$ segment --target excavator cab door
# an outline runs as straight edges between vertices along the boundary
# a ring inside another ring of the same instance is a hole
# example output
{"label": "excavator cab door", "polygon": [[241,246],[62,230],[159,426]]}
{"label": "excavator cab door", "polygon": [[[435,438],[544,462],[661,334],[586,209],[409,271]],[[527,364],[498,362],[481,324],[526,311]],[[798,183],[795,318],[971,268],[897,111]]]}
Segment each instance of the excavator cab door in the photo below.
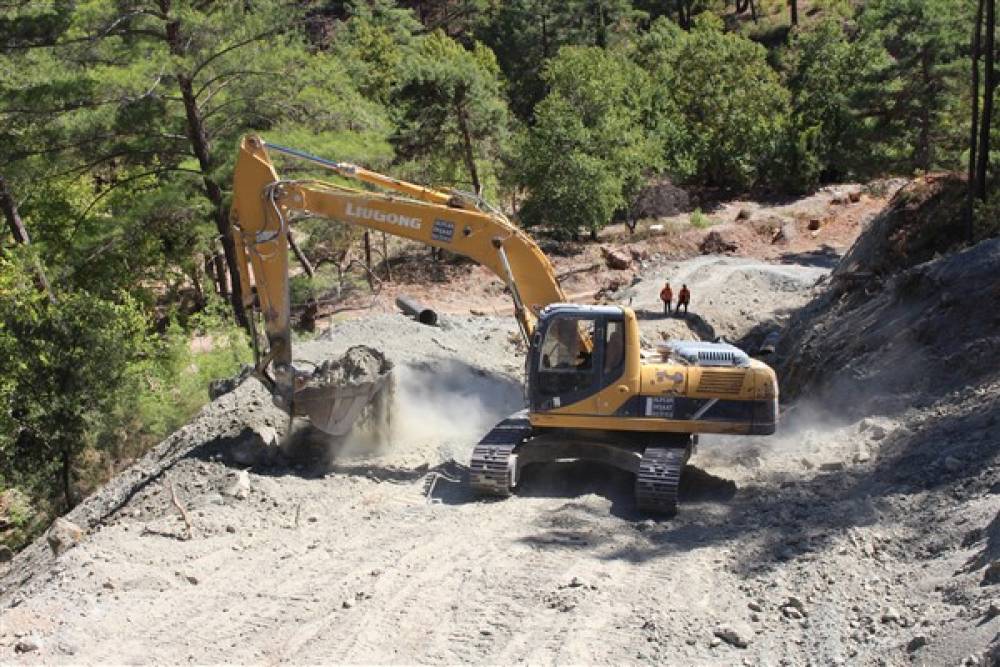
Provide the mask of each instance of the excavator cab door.
{"label": "excavator cab door", "polygon": [[555,410],[584,401],[619,379],[624,371],[625,347],[624,322],[620,311],[577,307],[568,307],[541,319],[533,337],[529,358],[529,401],[532,412]]}

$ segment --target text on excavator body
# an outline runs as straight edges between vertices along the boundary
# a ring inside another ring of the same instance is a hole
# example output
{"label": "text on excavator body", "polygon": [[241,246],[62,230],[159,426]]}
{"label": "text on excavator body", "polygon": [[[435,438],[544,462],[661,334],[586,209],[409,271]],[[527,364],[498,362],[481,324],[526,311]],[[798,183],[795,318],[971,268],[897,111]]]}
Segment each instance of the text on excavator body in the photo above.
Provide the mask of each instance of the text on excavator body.
{"label": "text on excavator body", "polygon": [[422,227],[422,219],[415,217],[411,217],[394,213],[386,213],[378,210],[356,205],[352,202],[348,202],[346,206],[346,214],[353,218],[370,220],[378,222],[384,222],[399,226],[417,230]]}

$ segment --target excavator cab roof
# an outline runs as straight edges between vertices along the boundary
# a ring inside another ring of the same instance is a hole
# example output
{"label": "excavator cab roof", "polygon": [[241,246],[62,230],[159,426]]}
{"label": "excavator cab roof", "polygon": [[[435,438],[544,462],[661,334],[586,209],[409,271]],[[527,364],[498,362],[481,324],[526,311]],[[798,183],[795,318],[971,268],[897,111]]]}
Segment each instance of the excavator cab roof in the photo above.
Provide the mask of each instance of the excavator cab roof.
{"label": "excavator cab roof", "polygon": [[556,316],[573,316],[586,319],[593,319],[615,317],[621,317],[626,309],[620,306],[556,303],[543,308],[539,314],[540,322]]}

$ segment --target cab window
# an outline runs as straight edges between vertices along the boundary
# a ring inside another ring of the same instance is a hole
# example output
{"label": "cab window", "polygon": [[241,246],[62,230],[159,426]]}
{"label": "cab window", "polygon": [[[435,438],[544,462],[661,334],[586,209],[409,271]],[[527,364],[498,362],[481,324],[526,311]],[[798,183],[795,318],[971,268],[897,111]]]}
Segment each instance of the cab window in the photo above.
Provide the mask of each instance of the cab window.
{"label": "cab window", "polygon": [[607,321],[605,332],[605,346],[603,370],[604,376],[607,380],[615,379],[621,376],[625,357],[624,322],[618,321]]}
{"label": "cab window", "polygon": [[592,356],[595,326],[595,321],[564,317],[556,317],[548,328],[540,349],[542,370],[589,371],[592,367]]}

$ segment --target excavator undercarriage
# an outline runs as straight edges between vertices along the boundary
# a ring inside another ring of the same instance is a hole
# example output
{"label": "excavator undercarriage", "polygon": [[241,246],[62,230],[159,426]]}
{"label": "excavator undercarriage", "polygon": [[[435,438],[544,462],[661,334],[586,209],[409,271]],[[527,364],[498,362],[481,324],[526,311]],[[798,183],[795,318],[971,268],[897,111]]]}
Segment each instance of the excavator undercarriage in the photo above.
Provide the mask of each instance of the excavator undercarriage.
{"label": "excavator undercarriage", "polygon": [[640,434],[617,431],[584,431],[568,429],[538,429],[531,426],[527,411],[521,411],[498,423],[473,449],[469,469],[469,483],[474,491],[487,496],[506,497],[511,495],[520,482],[522,470],[530,464],[569,461],[590,461],[616,468],[635,475],[635,501],[638,509],[660,514],[676,513],[678,491],[682,472],[695,447],[697,436],[686,434]]}

